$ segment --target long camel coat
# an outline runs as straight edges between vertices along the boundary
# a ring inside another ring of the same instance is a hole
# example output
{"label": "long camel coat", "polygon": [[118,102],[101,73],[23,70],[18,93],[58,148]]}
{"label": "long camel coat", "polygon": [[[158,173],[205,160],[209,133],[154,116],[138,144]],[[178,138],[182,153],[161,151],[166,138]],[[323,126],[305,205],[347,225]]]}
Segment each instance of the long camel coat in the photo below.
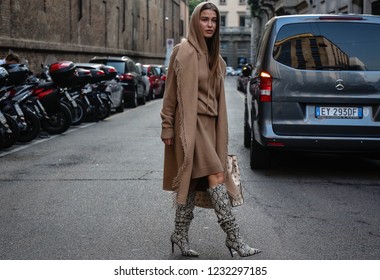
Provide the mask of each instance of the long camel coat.
{"label": "long camel coat", "polygon": [[[161,138],[174,138],[174,145],[171,146],[165,145],[164,158],[163,189],[169,191],[173,191],[176,196],[176,203],[185,205],[189,189],[191,178],[197,121],[198,91],[198,67],[208,66],[208,55],[207,46],[203,37],[198,30],[200,9],[198,6],[193,14],[190,26],[190,32],[187,38],[182,40],[180,44],[176,45],[173,49],[169,64],[161,114],[162,122]],[[227,112],[224,85],[224,79],[226,71],[226,64],[220,55],[220,75],[214,78],[213,86],[215,87],[215,92],[219,92],[218,105],[218,114],[216,124],[216,145],[215,150],[224,168],[226,186],[228,193],[232,199],[239,196],[239,190],[232,180],[231,175],[227,171],[228,141],[228,131]],[[198,17],[193,15],[198,12]]]}

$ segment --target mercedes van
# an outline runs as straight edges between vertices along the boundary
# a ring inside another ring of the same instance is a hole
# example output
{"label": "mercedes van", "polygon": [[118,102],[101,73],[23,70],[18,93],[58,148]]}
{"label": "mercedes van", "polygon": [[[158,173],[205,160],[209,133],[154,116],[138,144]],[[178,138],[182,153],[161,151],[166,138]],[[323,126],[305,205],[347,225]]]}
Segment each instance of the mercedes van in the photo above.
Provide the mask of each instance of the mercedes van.
{"label": "mercedes van", "polygon": [[245,99],[244,128],[244,146],[250,149],[250,167],[254,169],[270,167],[271,156],[278,151],[327,152],[337,153],[380,154],[380,17],[369,15],[300,15],[273,17],[265,26],[260,42],[256,59],[250,77]]}

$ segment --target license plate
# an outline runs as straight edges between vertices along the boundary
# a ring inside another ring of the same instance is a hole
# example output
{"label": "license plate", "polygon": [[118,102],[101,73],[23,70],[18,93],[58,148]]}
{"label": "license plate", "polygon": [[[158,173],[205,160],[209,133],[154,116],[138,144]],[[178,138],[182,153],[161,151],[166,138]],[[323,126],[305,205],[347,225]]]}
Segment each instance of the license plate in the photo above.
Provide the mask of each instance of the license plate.
{"label": "license plate", "polygon": [[320,106],[316,106],[315,113],[316,117],[319,118],[339,118],[337,119],[344,118],[350,118],[355,119],[364,117],[363,116],[363,108],[361,107],[342,107]]}

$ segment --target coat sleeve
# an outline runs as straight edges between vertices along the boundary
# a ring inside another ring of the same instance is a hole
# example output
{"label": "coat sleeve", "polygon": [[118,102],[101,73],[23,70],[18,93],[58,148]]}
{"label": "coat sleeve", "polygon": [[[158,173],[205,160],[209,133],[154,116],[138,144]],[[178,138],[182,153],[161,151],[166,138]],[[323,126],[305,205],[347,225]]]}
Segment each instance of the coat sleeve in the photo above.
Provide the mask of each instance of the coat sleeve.
{"label": "coat sleeve", "polygon": [[163,101],[163,105],[160,113],[162,121],[161,126],[162,127],[161,132],[161,138],[174,138],[174,119],[176,111],[177,105],[177,80],[175,68],[176,60],[175,62],[176,55],[178,52],[178,48],[175,47],[170,58],[170,59],[165,87],[165,91]]}

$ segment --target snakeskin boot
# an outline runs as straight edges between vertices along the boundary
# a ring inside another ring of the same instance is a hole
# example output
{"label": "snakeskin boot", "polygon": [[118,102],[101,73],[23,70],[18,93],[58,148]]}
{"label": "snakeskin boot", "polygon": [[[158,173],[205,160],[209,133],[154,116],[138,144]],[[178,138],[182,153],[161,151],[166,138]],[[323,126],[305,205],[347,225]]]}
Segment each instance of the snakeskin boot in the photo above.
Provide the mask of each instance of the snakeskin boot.
{"label": "snakeskin boot", "polygon": [[260,250],[250,247],[244,242],[239,233],[239,227],[235,221],[235,218],[232,213],[230,201],[224,184],[220,184],[213,188],[208,188],[207,191],[211,197],[211,201],[214,207],[215,212],[218,219],[218,222],[223,230],[227,235],[226,239],[225,244],[229,250],[232,258],[233,256],[232,249],[238,253],[240,257],[246,257],[254,255],[261,252]]}
{"label": "snakeskin boot", "polygon": [[179,247],[181,251],[183,256],[193,257],[197,257],[200,255],[195,251],[189,248],[189,242],[188,233],[191,221],[194,217],[193,212],[195,206],[194,202],[195,198],[195,192],[190,192],[188,195],[187,200],[185,205],[178,204],[176,209],[175,224],[175,230],[171,235],[172,249],[172,253],[174,253],[174,243]]}

